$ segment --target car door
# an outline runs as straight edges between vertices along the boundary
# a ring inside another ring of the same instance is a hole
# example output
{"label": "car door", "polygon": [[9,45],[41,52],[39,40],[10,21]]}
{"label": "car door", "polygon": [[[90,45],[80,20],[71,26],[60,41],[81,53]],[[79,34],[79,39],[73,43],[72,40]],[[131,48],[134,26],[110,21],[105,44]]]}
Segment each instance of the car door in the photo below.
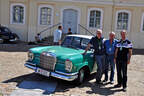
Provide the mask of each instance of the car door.
{"label": "car door", "polygon": [[[88,51],[86,55],[84,55],[83,59],[84,57],[84,61],[82,62],[88,62],[88,66],[89,66],[91,72],[93,70],[94,62],[94,58],[93,60],[94,57],[93,52],[93,48],[91,47],[89,51]],[[84,48],[84,51],[87,46],[90,40],[90,39],[83,38],[81,41],[81,46],[83,50]]]}

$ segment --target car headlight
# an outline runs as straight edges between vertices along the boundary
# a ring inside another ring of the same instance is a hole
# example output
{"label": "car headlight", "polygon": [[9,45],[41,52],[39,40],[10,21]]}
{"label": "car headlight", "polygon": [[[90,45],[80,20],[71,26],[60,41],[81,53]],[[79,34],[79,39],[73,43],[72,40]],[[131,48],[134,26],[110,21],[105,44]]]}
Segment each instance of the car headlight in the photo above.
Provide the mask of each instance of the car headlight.
{"label": "car headlight", "polygon": [[71,72],[72,68],[72,60],[71,62],[68,58],[65,62],[65,70],[69,72]]}
{"label": "car headlight", "polygon": [[34,57],[34,55],[30,50],[28,53],[28,61],[32,61]]}

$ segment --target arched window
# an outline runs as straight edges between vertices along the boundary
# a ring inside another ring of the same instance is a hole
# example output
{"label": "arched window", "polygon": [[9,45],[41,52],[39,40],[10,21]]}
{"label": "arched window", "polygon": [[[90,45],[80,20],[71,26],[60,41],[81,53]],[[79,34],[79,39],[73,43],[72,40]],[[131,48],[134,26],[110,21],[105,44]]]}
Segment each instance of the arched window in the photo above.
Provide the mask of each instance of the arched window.
{"label": "arched window", "polygon": [[93,8],[89,10],[89,17],[88,15],[89,19],[88,17],[89,21],[88,23],[89,23],[88,27],[89,25],[89,28],[100,28],[101,30],[102,26],[103,13],[101,9],[94,8],[93,10]]}
{"label": "arched window", "polygon": [[142,15],[141,27],[141,32],[144,32],[144,12]]}
{"label": "arched window", "polygon": [[11,7],[11,23],[14,24],[12,23],[17,23],[24,24],[25,22],[25,6],[22,4],[12,4]]}
{"label": "arched window", "polygon": [[116,30],[129,30],[130,24],[130,12],[129,11],[121,10],[123,11],[118,11],[117,13],[117,17]]}
{"label": "arched window", "polygon": [[42,25],[51,25],[52,23],[52,19],[53,15],[52,17],[53,11],[52,13],[53,10],[51,6],[40,6],[39,9],[39,24]]}

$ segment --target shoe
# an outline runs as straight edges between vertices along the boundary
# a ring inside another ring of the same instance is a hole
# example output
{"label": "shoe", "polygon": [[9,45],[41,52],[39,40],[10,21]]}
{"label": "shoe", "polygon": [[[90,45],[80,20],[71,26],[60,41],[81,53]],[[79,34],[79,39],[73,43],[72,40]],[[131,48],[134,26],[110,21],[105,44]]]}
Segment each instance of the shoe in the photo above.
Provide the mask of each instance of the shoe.
{"label": "shoe", "polygon": [[121,86],[121,84],[118,84],[113,87],[117,88],[120,88]]}
{"label": "shoe", "polygon": [[97,81],[94,83],[99,84],[104,84],[100,81]]}
{"label": "shoe", "polygon": [[114,84],[114,81],[110,81],[110,84]]}
{"label": "shoe", "polygon": [[108,80],[103,80],[102,82],[106,83]]}
{"label": "shoe", "polygon": [[127,90],[126,86],[125,88],[124,86],[123,91],[126,92]]}

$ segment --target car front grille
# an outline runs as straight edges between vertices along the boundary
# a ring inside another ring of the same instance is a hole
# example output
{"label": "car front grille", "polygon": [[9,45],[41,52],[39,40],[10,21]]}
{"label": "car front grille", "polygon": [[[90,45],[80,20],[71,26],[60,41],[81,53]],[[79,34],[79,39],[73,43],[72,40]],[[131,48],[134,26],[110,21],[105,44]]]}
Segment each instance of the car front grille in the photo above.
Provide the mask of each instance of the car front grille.
{"label": "car front grille", "polygon": [[47,52],[43,52],[40,56],[40,67],[41,67],[49,71],[54,71],[56,62],[56,57],[51,54]]}

